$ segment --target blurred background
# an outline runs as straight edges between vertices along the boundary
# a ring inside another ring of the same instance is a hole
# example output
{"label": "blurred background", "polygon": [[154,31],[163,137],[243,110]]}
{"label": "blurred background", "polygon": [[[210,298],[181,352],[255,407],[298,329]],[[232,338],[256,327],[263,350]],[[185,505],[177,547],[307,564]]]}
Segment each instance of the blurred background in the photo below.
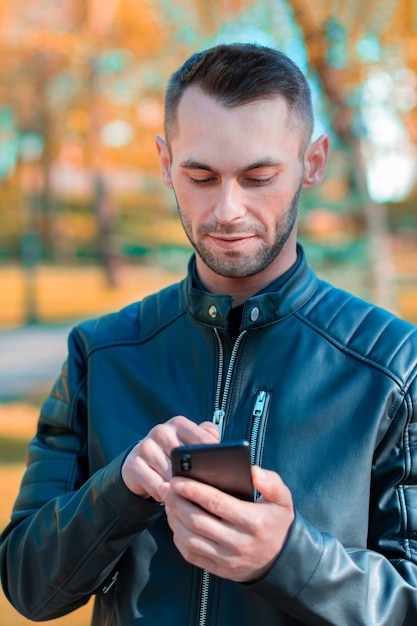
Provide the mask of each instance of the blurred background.
{"label": "blurred background", "polygon": [[[289,54],[307,74],[312,88],[317,122],[315,134],[329,133],[332,147],[327,176],[319,189],[303,194],[299,234],[317,274],[416,323],[417,319],[417,0],[348,0],[62,0],[0,0],[0,371],[0,527],[6,525],[23,470],[25,448],[36,424],[37,409],[65,357],[67,332],[76,321],[116,309],[183,277],[190,249],[178,220],[173,198],[161,185],[154,138],[162,130],[164,89],[169,76],[192,52],[220,42],[249,41],[276,47]],[[28,625],[0,596],[1,626]],[[50,624],[88,626],[91,605]]]}

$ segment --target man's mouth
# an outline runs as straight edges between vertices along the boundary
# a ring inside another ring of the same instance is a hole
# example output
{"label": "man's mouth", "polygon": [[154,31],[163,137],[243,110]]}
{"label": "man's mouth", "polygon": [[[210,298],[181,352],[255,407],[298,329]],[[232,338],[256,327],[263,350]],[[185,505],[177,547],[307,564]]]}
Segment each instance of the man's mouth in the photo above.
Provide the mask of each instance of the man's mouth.
{"label": "man's mouth", "polygon": [[225,250],[236,250],[240,248],[246,244],[253,239],[254,235],[252,234],[245,234],[241,233],[233,235],[226,235],[215,233],[209,233],[207,234],[216,245]]}

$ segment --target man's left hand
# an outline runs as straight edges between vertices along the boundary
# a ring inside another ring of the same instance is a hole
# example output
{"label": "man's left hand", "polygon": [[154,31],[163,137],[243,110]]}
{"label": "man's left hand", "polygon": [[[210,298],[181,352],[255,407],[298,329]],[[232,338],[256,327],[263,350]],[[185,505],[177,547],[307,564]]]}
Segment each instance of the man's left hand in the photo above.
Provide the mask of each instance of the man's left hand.
{"label": "man's left hand", "polygon": [[187,561],[218,576],[238,582],[253,582],[263,577],[270,569],[283,548],[294,519],[294,511],[291,493],[277,473],[254,466],[252,472],[254,486],[262,496],[254,503],[243,501],[222,492],[215,488],[191,479],[173,478],[170,484],[165,483],[160,495],[165,504],[168,522],[173,532],[175,545]]}

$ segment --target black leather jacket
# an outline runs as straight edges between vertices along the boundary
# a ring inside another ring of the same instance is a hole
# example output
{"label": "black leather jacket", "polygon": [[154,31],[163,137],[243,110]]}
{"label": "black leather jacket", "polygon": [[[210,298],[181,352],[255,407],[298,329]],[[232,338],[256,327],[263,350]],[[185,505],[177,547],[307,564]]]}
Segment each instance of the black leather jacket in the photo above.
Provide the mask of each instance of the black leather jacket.
{"label": "black leather jacket", "polygon": [[[417,622],[417,445],[416,401],[417,329],[390,314],[318,280],[303,258],[296,272],[278,292],[251,297],[246,303],[230,372],[230,388],[223,387],[233,347],[226,329],[230,298],[213,296],[191,287],[190,278],[119,312],[78,326],[69,337],[69,356],[61,375],[42,408],[38,433],[29,446],[30,460],[9,526],[2,535],[2,574],[5,591],[18,610],[33,620],[55,618],[85,603],[91,594],[96,594],[94,625],[118,626],[271,625],[414,626]],[[186,563],[174,547],[162,505],[135,497],[123,484],[119,469],[128,450],[156,424],[181,413],[198,422],[212,417],[213,408],[225,408],[224,439],[250,439],[256,462],[279,473],[292,491],[297,515],[284,549],[267,577],[251,585],[209,577],[207,610],[202,616],[202,572]],[[224,361],[223,379],[216,407],[217,376],[221,357]]]}

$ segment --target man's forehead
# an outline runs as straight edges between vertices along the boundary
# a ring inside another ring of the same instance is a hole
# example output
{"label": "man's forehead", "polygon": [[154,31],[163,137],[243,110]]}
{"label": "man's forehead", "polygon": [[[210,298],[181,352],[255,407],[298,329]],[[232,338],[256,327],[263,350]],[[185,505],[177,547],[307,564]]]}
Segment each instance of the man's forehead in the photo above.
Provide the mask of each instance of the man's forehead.
{"label": "man's forehead", "polygon": [[223,111],[231,114],[243,111],[255,111],[261,108],[265,105],[272,110],[276,108],[277,112],[289,114],[289,109],[287,101],[282,95],[276,94],[267,95],[245,102],[232,104],[225,98],[217,97],[209,94],[198,86],[193,85],[186,88],[179,102],[178,111],[184,112],[188,113],[190,109],[197,114],[200,108],[204,108],[213,111]]}
{"label": "man's forehead", "polygon": [[178,107],[174,132],[170,134],[170,139],[187,136],[187,140],[193,139],[189,136],[193,133],[197,136],[207,134],[211,137],[220,129],[229,135],[234,132],[247,134],[251,129],[258,129],[260,133],[267,129],[276,135],[276,133],[283,134],[289,132],[299,131],[295,124],[291,122],[291,115],[286,100],[281,96],[261,99],[246,103],[238,104],[231,106],[195,87],[190,87],[184,93]]}
{"label": "man's forehead", "polygon": [[280,144],[282,149],[285,145],[292,144],[291,149],[298,150],[302,140],[302,133],[300,128],[290,122],[290,116],[287,103],[282,96],[268,98],[234,106],[226,106],[217,99],[210,96],[198,87],[188,87],[184,93],[178,109],[174,132],[169,136],[172,150],[181,146],[181,161],[191,158],[204,161],[204,154],[211,152],[213,145],[229,154],[229,142],[243,150],[242,141],[247,140],[244,151],[250,151],[254,156],[249,159],[253,162],[271,156],[268,145],[274,144],[274,155]]}

